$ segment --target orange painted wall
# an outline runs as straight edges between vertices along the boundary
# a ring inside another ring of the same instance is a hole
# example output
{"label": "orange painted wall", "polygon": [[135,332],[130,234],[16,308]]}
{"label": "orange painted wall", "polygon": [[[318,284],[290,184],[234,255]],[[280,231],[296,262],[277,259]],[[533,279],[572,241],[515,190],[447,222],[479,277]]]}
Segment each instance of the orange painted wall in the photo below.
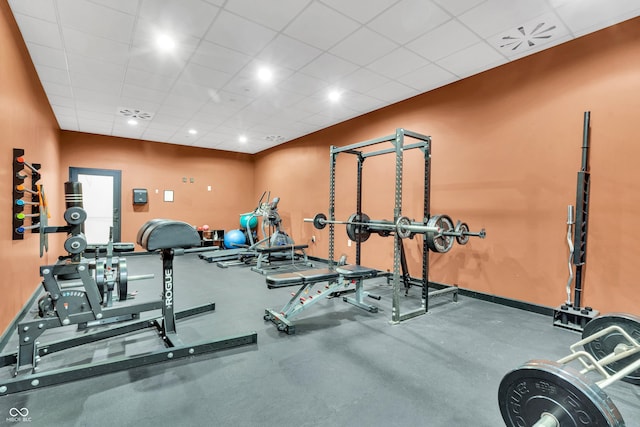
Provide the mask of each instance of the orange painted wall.
{"label": "orange painted wall", "polygon": [[[26,161],[30,163],[41,163],[42,182],[48,196],[54,199],[59,197],[59,156],[58,149],[59,129],[8,5],[4,0],[0,4],[0,166],[0,222],[4,230],[0,233],[0,266],[2,273],[0,284],[0,334],[4,331],[36,289],[40,281],[38,267],[57,255],[46,255],[39,259],[39,238],[37,234],[27,233],[24,240],[12,240],[13,187],[13,148],[24,148]],[[52,235],[50,245],[55,246],[59,241]],[[27,178],[26,182],[29,187],[31,182]],[[30,218],[24,224],[30,224]]]}
{"label": "orange painted wall", "polygon": [[[568,280],[567,205],[576,203],[576,174],[581,165],[583,111],[591,111],[591,212],[583,302],[603,312],[619,311],[640,314],[640,295],[636,290],[635,258],[640,256],[640,245],[633,229],[640,206],[640,168],[635,164],[640,156],[638,117],[640,113],[640,17],[307,136],[256,155],[255,180],[281,196],[280,212],[297,243],[310,243],[310,254],[326,258],[328,251],[328,230],[316,230],[302,219],[327,210],[329,185],[329,145],[342,146],[391,134],[398,126],[432,136],[431,214],[441,213],[468,222],[473,231],[483,227],[488,231],[486,240],[473,239],[466,247],[455,246],[448,254],[431,254],[431,280],[453,283],[472,290],[554,307],[566,300],[565,285]],[[388,155],[365,160],[363,210],[373,219],[393,219],[394,156]],[[420,219],[422,190],[421,153],[405,154],[403,214]],[[343,153],[338,158],[336,218],[345,220],[355,209],[355,162]],[[393,241],[375,236],[363,245],[363,264],[385,269],[392,269]],[[421,239],[407,241],[412,275],[419,276]],[[354,247],[348,247],[344,227],[336,228],[336,257],[345,252],[353,263],[355,255]]]}
{"label": "orange painted wall", "polygon": [[[213,229],[239,229],[239,214],[255,210],[259,195],[254,190],[253,161],[250,155],[198,148],[82,133],[63,131],[61,135],[61,158],[60,175],[67,180],[70,167],[122,170],[122,227],[121,242],[135,242],[138,230],[146,221],[156,218],[166,218],[184,221],[197,226],[207,224]],[[149,195],[149,203],[141,206],[132,205],[132,188],[147,188]],[[164,190],[174,190],[174,202],[163,202]],[[183,177],[187,177],[187,183],[183,182]],[[189,182],[192,177],[195,183]]]}

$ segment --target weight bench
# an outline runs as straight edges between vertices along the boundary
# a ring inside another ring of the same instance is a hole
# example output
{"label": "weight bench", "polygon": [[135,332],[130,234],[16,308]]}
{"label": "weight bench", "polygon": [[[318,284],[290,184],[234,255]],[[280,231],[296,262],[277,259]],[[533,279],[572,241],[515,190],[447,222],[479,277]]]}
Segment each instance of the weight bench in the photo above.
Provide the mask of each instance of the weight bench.
{"label": "weight bench", "polygon": [[[365,303],[364,297],[369,297],[379,300],[379,296],[371,295],[363,289],[363,280],[375,277],[379,271],[358,265],[346,265],[331,269],[315,269],[267,276],[266,281],[268,289],[292,286],[301,286],[297,292],[292,292],[292,297],[286,305],[279,312],[265,308],[264,320],[273,322],[278,330],[290,334],[295,334],[295,326],[292,322],[293,318],[311,306],[321,300],[350,291],[350,284],[355,284],[355,297],[343,297],[343,301],[373,313],[378,312],[378,307]],[[323,288],[312,292],[316,284],[328,282]]]}
{"label": "weight bench", "polygon": [[[22,322],[18,326],[20,345],[17,353],[0,355],[0,366],[15,364],[15,378],[8,380],[0,379],[0,396],[80,379],[176,359],[184,358],[257,342],[256,332],[214,340],[205,340],[189,345],[183,344],[176,331],[176,320],[215,310],[215,304],[211,303],[179,312],[174,312],[174,291],[173,258],[183,250],[200,244],[200,237],[194,228],[187,223],[157,218],[144,224],[137,234],[137,242],[147,251],[161,250],[163,277],[162,286],[162,300],[113,308],[101,308],[97,286],[90,274],[87,262],[67,263],[41,267],[45,288],[51,296],[48,309],[36,319]],[[113,356],[104,361],[94,362],[42,372],[38,370],[37,364],[41,357],[59,351],[110,338],[118,337],[149,329],[156,329],[165,348],[157,350],[152,349],[133,356]],[[162,310],[160,317],[131,322],[64,340],[41,345],[38,339],[48,329],[152,310]],[[79,274],[83,282],[87,284],[84,291],[62,291],[55,278],[57,272]]]}
{"label": "weight bench", "polygon": [[270,264],[273,256],[277,254],[286,255],[290,255],[292,263],[295,261],[296,257],[301,256],[302,258],[301,263],[310,266],[305,249],[309,247],[306,243],[299,245],[284,245],[257,247],[253,248],[258,255],[256,260],[256,264],[251,270],[263,274],[267,274],[269,270],[273,270],[279,267],[263,267],[264,263]]}

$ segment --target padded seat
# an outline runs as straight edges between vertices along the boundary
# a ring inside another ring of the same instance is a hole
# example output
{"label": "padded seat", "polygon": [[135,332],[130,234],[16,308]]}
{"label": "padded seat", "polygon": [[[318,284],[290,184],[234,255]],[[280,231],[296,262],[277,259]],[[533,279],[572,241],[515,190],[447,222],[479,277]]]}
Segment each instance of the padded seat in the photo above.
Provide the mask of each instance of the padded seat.
{"label": "padded seat", "polygon": [[164,219],[155,219],[149,221],[142,226],[138,232],[137,237],[137,243],[142,246],[145,250],[150,251],[161,249],[182,248],[184,249],[199,246],[201,241],[200,236],[194,227],[184,222]]}
{"label": "padded seat", "polygon": [[268,289],[272,289],[282,287],[291,286],[328,281],[338,278],[339,274],[335,271],[327,268],[321,269],[314,269],[288,273],[284,273],[267,276],[266,280]]}
{"label": "padded seat", "polygon": [[349,279],[362,278],[366,278],[375,277],[377,274],[377,270],[371,268],[365,267],[358,265],[344,265],[336,268],[336,272],[342,276]]}

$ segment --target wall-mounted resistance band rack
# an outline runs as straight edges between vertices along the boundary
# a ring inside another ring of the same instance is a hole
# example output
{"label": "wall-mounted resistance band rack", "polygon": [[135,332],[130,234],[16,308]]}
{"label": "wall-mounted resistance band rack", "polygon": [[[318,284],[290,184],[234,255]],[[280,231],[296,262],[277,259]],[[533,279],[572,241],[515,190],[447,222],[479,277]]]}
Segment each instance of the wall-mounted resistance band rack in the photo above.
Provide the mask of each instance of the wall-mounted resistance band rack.
{"label": "wall-mounted resistance band rack", "polygon": [[[39,233],[41,214],[45,214],[43,204],[42,186],[38,183],[41,178],[40,170],[42,164],[34,163],[29,163],[24,160],[24,149],[13,148],[13,210],[12,233],[12,240],[20,240],[24,239],[24,233],[30,229],[32,233]],[[28,177],[30,176],[30,186],[25,185]],[[30,224],[25,224],[25,219],[29,219]],[[29,211],[25,213],[25,207],[30,207]],[[24,172],[30,170],[30,175]]]}

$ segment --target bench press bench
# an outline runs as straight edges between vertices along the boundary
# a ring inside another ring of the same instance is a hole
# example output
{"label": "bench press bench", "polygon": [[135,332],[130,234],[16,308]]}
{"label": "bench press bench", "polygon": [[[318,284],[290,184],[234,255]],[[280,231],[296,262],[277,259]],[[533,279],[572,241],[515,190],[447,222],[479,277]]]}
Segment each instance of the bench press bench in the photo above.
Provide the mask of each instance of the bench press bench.
{"label": "bench press bench", "polygon": [[[295,326],[292,322],[293,318],[314,304],[332,295],[338,295],[352,290],[348,289],[351,284],[355,285],[355,297],[344,297],[342,300],[372,313],[378,312],[378,307],[365,303],[363,298],[368,296],[377,300],[381,297],[374,296],[365,291],[363,285],[364,280],[377,276],[378,270],[358,265],[345,265],[332,269],[326,268],[271,275],[266,278],[267,288],[272,289],[293,286],[300,286],[297,292],[293,292],[291,300],[279,311],[265,309],[264,320],[273,322],[278,330],[290,334],[295,334]],[[312,291],[316,284],[328,282],[323,288]]]}

